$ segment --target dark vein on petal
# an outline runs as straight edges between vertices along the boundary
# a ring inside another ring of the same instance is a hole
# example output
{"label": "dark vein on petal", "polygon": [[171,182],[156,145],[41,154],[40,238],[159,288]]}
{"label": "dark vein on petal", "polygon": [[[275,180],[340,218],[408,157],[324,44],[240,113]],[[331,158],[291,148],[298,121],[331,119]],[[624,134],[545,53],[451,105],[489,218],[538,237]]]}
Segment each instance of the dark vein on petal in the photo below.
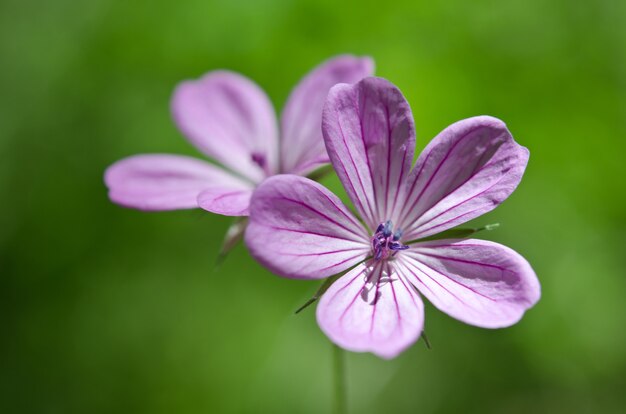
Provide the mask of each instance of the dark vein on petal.
{"label": "dark vein on petal", "polygon": [[[418,263],[427,267],[433,271],[434,272],[444,277],[458,285],[463,287],[473,292],[479,296],[484,297],[484,298],[494,302],[497,302],[497,300],[490,297],[477,291],[474,289],[447,275],[440,272],[427,264],[423,262],[419,261]],[[436,280],[435,279],[431,277],[432,280]],[[424,254],[428,256],[430,255],[426,254]]]}
{"label": "dark vein on petal", "polygon": [[365,253],[359,253],[359,254],[352,256],[342,261],[323,268],[319,270],[321,271],[333,268],[334,267],[339,266],[345,263],[353,260],[358,258]]}
{"label": "dark vein on petal", "polygon": [[380,273],[378,278],[377,278],[375,291],[373,299],[373,305],[372,303],[373,308],[370,323],[370,327],[369,332],[371,338],[374,326],[376,313],[378,305],[378,297],[380,285],[380,279],[382,276],[382,265],[380,265]]}
{"label": "dark vein on petal", "polygon": [[[498,180],[485,189],[467,199],[462,201],[454,206],[449,208],[423,223],[420,224],[414,227],[414,231],[436,219],[438,217],[461,205],[474,199],[480,196],[489,191],[507,177],[506,175],[502,175]],[[487,165],[485,165],[461,184],[444,196],[440,201],[444,199],[452,194],[462,187],[468,182],[476,177]],[[440,202],[436,203],[421,215],[422,217],[429,211],[436,206]],[[429,230],[422,230],[416,234],[424,233]],[[457,217],[462,217],[468,213],[466,213]],[[473,210],[472,212],[480,209],[480,208]],[[435,226],[431,228],[435,228],[439,226]],[[497,163],[495,161],[492,165]]]}
{"label": "dark vein on petal", "polygon": [[276,230],[292,232],[304,234],[314,235],[324,237],[332,238],[348,242],[355,242],[359,243],[363,240],[358,240],[350,239],[343,237],[321,233],[311,232],[313,231],[294,229],[275,226],[269,225],[265,227],[267,227]]}
{"label": "dark vein on petal", "polygon": [[235,194],[239,194],[244,192],[246,191],[231,191],[233,192],[224,193],[212,199],[213,202],[218,201],[224,198],[231,196]]}
{"label": "dark vein on petal", "polygon": [[[401,333],[403,329],[402,320],[403,319],[401,315],[399,305],[396,294],[395,289],[393,282],[390,282],[390,289],[391,287],[394,302],[397,315],[398,321],[397,325],[400,331]],[[391,268],[389,264],[387,264],[389,274],[391,275]],[[409,291],[409,296],[413,299],[412,297]],[[400,276],[397,278],[400,279]]]}
{"label": "dark vein on petal", "polygon": [[[424,230],[418,231],[417,233],[409,232],[406,237],[412,239],[420,238],[420,236],[436,228],[443,226],[461,218],[465,216],[470,215],[484,207],[480,207],[471,211],[461,214],[463,215],[456,216],[446,221],[433,226]],[[433,221],[431,220],[428,221],[423,224],[427,224]],[[420,228],[418,226],[416,229]]]}
{"label": "dark vein on petal", "polygon": [[326,194],[318,188],[314,187],[314,188],[330,202],[331,202],[336,209],[338,211],[345,217],[353,224],[359,228],[362,228],[362,226],[352,215],[347,213],[338,205]]}
{"label": "dark vein on petal", "polygon": [[[423,252],[414,252],[417,254],[431,257],[436,258],[442,260],[446,260],[463,263],[476,265],[494,268],[504,271],[510,270],[505,267],[497,265],[462,259],[444,256],[437,255]],[[429,267],[431,266],[425,265]]]}
{"label": "dark vein on petal", "polygon": [[444,163],[448,160],[453,150],[463,141],[475,131],[471,130],[453,144],[444,157],[438,164],[434,172],[432,173],[425,186],[417,197],[413,202],[410,207],[408,211],[410,212],[416,205],[420,200],[424,193],[430,185],[439,172]]}
{"label": "dark vein on petal", "polygon": [[[340,292],[344,290],[348,287],[360,276],[368,269],[365,266],[361,271],[356,274],[351,280],[337,290],[330,299],[329,302],[332,302]],[[360,294],[360,289],[359,292]]]}
{"label": "dark vein on petal", "polygon": [[[404,165],[406,161],[407,150],[406,152],[406,149],[403,153],[403,157],[401,165],[401,168],[399,176],[396,190],[392,207],[391,211],[389,211],[389,216],[394,216],[397,204],[398,196],[401,191],[402,186],[401,188],[402,181],[404,174],[405,169]],[[399,215],[397,218],[400,219]],[[402,223],[397,223],[400,224]]]}
{"label": "dark vein on petal", "polygon": [[315,256],[320,256],[333,254],[346,252],[359,250],[363,250],[363,248],[359,248],[355,247],[353,248],[349,248],[336,250],[332,251],[316,253],[305,253],[299,254],[301,253],[281,252],[276,252],[276,254],[283,255],[298,257]]}
{"label": "dark vein on petal", "polygon": [[[337,157],[336,160],[341,168],[346,177],[348,183],[360,207],[361,214],[366,215],[367,212],[366,212],[363,204],[354,186],[345,165],[341,159],[341,157]],[[343,181],[342,179],[342,184],[344,184]],[[346,190],[348,190],[347,187]],[[334,167],[334,162],[333,165]]]}
{"label": "dark vein on petal", "polygon": [[[419,271],[435,283],[440,286],[443,290],[447,292],[453,297],[465,305],[467,305],[462,299],[457,296],[450,290],[444,286],[438,281],[430,275],[421,269],[414,263],[409,263],[414,269]],[[414,274],[417,279],[433,293],[438,299],[440,297],[437,294]],[[453,280],[444,275],[442,275],[451,280]],[[441,275],[440,273],[435,271],[437,273]],[[463,284],[462,286],[466,287]],[[431,268],[431,270],[435,270]]]}
{"label": "dark vein on petal", "polygon": [[275,199],[281,199],[296,204],[309,210],[324,218],[334,224],[344,229],[349,232],[358,237],[362,237],[362,235],[358,233],[353,229],[347,227],[341,223],[331,218],[325,214],[313,207],[309,205],[298,200],[293,199],[283,196],[276,196]]}
{"label": "dark vein on petal", "polygon": [[[375,224],[376,218],[379,214],[378,213],[377,199],[375,182],[374,181],[369,158],[369,154],[367,146],[365,141],[365,137],[363,127],[363,119],[362,121],[359,105],[357,100],[357,96],[355,93],[355,109],[357,113],[357,117],[359,120],[359,125],[361,134],[360,138],[363,145],[364,152],[366,159],[366,165],[369,173],[371,186],[372,188],[374,205],[376,208],[375,210],[371,208],[369,197],[367,199],[368,205],[370,208],[370,213],[369,220],[373,226]],[[362,99],[366,100],[366,96]]]}
{"label": "dark vein on petal", "polygon": [[[373,212],[368,195],[363,183],[358,169],[352,156],[352,154],[348,146],[345,135],[342,128],[338,110],[336,110],[337,122],[341,133],[342,139],[348,155],[353,166],[356,177],[357,177],[362,189],[364,198],[367,203],[369,211],[370,218],[373,214]],[[355,191],[355,196],[360,200],[357,193]],[[348,180],[351,180],[349,175],[347,175]]]}
{"label": "dark vein on petal", "polygon": [[389,218],[388,202],[390,185],[390,173],[392,168],[391,159],[392,141],[391,134],[392,134],[390,121],[389,110],[388,106],[384,105],[385,112],[386,116],[387,130],[387,158],[386,181],[384,207],[385,218]]}

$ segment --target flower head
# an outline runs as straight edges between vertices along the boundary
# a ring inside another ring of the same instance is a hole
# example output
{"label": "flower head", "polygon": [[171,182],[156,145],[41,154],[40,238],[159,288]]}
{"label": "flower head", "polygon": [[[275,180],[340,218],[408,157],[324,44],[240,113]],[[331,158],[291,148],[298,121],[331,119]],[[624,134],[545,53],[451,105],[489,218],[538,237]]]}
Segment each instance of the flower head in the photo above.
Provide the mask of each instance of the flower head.
{"label": "flower head", "polygon": [[211,212],[229,216],[248,216],[250,195],[255,187],[266,178],[277,173],[285,173],[305,175],[328,161],[322,137],[320,122],[323,105],[329,89],[337,83],[353,83],[373,73],[373,61],[369,58],[360,58],[345,55],[328,60],[309,73],[293,90],[282,113],[279,129],[273,107],[265,93],[253,82],[241,75],[227,71],[214,71],[197,80],[183,82],[176,88],[172,101],[172,110],[175,122],[188,140],[203,153],[221,164],[225,169],[192,157],[169,154],[151,154],[137,155],[118,161],[106,170],[105,179],[111,200],[121,205],[144,210],[174,210],[200,207]]}
{"label": "flower head", "polygon": [[250,221],[245,238],[252,255],[274,272],[286,277],[307,279],[324,278],[348,270],[323,295],[317,308],[318,324],[334,343],[353,351],[369,351],[387,359],[395,356],[418,339],[423,327],[423,304],[418,291],[440,310],[466,323],[487,328],[511,326],[540,298],[540,287],[534,272],[526,260],[509,248],[493,242],[471,239],[423,240],[494,209],[512,193],[521,180],[528,158],[528,150],[517,144],[502,121],[486,116],[467,119],[451,125],[432,140],[411,169],[415,143],[414,123],[408,103],[396,87],[384,79],[366,78],[354,85],[340,84],[331,89],[323,113],[322,129],[330,160],[362,221],[358,219],[338,198],[323,186],[304,177],[281,175],[267,179],[252,197]]}

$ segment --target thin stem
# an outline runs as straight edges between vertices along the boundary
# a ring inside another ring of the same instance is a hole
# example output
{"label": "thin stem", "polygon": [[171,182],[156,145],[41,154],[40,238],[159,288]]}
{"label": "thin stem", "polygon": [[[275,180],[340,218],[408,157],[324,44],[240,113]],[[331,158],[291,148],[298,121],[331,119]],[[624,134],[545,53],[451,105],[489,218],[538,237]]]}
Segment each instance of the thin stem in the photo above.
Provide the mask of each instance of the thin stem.
{"label": "thin stem", "polygon": [[313,296],[303,305],[295,311],[295,315],[299,313],[306,308],[316,301],[332,284],[339,276],[339,275],[327,278]]}
{"label": "thin stem", "polygon": [[333,365],[334,387],[334,414],[346,414],[347,412],[346,390],[345,371],[345,353],[343,349],[338,346],[333,344]]}

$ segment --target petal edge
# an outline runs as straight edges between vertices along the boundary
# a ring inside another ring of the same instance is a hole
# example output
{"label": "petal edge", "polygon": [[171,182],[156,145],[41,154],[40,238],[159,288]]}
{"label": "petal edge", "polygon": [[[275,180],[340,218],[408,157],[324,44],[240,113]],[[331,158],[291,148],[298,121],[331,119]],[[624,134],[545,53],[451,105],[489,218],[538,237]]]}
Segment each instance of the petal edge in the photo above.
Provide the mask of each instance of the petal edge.
{"label": "petal edge", "polygon": [[105,183],[109,190],[109,196],[112,201],[123,206],[148,211],[159,211],[198,208],[197,196],[204,190],[212,185],[219,183],[224,186],[246,186],[247,184],[229,173],[201,160],[190,157],[170,154],[143,154],[125,158],[116,162],[107,168],[104,178]]}
{"label": "petal edge", "polygon": [[282,132],[280,146],[281,168],[283,172],[304,175],[329,161],[323,141],[321,126],[321,116],[325,100],[331,87],[339,83],[354,83],[365,77],[373,74],[374,68],[374,61],[368,57],[358,57],[350,55],[340,55],[325,61],[313,69],[295,86],[290,95],[281,116],[281,127]]}

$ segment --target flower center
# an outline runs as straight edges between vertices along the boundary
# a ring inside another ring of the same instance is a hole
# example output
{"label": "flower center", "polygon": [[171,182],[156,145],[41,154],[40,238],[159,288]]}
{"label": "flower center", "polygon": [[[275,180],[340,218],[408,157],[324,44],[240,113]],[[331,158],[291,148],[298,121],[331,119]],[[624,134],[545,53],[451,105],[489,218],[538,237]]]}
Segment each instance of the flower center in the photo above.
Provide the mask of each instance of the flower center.
{"label": "flower center", "polygon": [[253,162],[263,169],[265,168],[266,164],[266,159],[265,155],[259,152],[254,152],[251,154],[251,158]]}
{"label": "flower center", "polygon": [[267,160],[266,155],[260,152],[253,152],[251,155],[251,160],[263,170],[267,176],[271,175],[269,168],[269,166]]}
{"label": "flower center", "polygon": [[395,256],[398,251],[407,249],[410,247],[399,242],[403,232],[399,229],[393,231],[393,225],[390,219],[385,222],[380,224],[379,225],[372,239],[372,248],[375,261],[385,259]]}

